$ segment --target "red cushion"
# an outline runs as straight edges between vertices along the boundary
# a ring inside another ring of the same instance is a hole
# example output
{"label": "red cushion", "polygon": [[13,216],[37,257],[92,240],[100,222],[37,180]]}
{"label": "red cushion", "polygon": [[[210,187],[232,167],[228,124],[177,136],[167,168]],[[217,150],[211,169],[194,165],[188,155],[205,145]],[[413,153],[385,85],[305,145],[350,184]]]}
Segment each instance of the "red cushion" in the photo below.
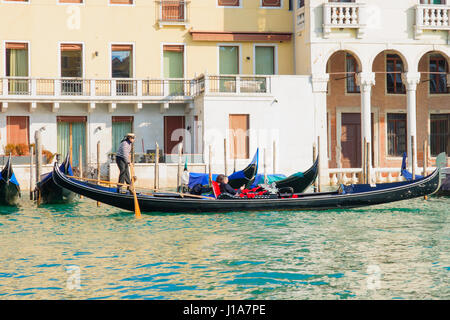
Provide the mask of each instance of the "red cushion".
{"label": "red cushion", "polygon": [[220,187],[220,186],[217,182],[213,181],[212,182],[212,186],[213,192],[216,198],[221,194]]}

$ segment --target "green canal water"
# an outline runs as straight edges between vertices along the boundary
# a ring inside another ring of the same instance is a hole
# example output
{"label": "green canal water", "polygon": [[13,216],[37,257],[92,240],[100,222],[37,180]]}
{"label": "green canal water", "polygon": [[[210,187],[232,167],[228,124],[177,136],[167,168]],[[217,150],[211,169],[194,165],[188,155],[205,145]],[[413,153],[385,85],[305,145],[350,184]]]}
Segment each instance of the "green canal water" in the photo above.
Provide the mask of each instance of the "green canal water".
{"label": "green canal water", "polygon": [[37,207],[24,199],[16,209],[0,207],[0,299],[450,299],[450,198],[432,198],[428,202],[420,199],[361,209],[347,210],[291,212],[249,212],[210,214],[143,214],[143,219],[135,219],[133,214],[103,204],[99,209],[94,201],[84,199],[74,204]]}

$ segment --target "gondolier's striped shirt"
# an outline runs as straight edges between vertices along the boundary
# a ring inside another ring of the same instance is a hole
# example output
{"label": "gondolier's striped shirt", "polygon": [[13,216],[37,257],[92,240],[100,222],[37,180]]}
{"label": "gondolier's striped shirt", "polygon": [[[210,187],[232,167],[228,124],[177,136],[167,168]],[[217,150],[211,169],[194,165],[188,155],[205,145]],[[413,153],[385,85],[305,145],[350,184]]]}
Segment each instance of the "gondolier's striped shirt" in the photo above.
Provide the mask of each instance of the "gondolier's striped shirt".
{"label": "gondolier's striped shirt", "polygon": [[127,139],[126,139],[121,142],[118,150],[116,154],[116,157],[118,157],[122,158],[127,162],[131,161],[130,160],[129,156],[131,151],[131,147],[132,143]]}

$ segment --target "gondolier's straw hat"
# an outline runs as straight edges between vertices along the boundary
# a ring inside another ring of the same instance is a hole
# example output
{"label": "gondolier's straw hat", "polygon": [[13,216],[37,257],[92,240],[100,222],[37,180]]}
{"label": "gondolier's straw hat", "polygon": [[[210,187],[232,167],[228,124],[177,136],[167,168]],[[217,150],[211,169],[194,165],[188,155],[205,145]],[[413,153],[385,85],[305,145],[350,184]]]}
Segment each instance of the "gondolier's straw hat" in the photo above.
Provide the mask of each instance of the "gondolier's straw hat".
{"label": "gondolier's straw hat", "polygon": [[133,133],[129,133],[125,136],[127,137],[131,137],[134,138],[137,136]]}

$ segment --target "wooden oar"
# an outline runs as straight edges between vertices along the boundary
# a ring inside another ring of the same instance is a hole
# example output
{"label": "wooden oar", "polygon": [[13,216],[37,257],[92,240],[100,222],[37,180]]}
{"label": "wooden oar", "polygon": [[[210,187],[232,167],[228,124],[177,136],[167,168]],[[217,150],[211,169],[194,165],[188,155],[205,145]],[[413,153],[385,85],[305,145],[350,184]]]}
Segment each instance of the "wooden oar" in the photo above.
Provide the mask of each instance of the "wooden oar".
{"label": "wooden oar", "polygon": [[[104,184],[121,186],[130,187],[131,190],[131,185],[120,183],[108,181],[94,179],[86,178],[81,178],[76,176],[72,176],[66,175],[66,177],[91,182],[95,182],[98,184]],[[215,199],[214,197],[189,194],[176,192],[172,191],[163,191],[163,193],[167,193],[179,195],[187,197],[200,198],[208,198]],[[140,187],[138,189],[153,191],[161,191],[161,189],[157,189]]]}
{"label": "wooden oar", "polygon": [[135,190],[134,183],[134,179],[135,175],[134,170],[134,166],[133,162],[130,162],[131,180],[131,191],[133,195],[134,200],[135,214],[136,217],[140,217],[141,215],[141,213]]}

